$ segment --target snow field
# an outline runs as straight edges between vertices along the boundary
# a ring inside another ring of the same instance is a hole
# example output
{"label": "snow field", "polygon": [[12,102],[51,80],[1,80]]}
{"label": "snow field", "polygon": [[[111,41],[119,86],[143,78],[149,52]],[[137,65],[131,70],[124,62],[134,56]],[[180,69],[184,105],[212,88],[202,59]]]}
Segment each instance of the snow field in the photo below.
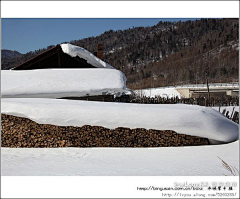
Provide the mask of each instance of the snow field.
{"label": "snow field", "polygon": [[94,176],[221,176],[225,175],[230,176],[232,175],[223,167],[219,157],[232,166],[239,168],[239,140],[231,143],[222,145],[201,146],[187,147],[173,147],[151,148],[65,148],[2,148],[2,175],[7,176]]}

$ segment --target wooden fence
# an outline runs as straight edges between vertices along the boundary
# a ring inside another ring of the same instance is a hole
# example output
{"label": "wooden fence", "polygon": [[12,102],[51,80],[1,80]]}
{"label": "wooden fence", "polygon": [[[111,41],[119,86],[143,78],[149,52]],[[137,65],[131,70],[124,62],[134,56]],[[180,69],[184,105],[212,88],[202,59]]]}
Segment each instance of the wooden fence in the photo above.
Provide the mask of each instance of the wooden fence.
{"label": "wooden fence", "polygon": [[131,96],[129,100],[130,103],[134,103],[153,104],[174,104],[178,103],[189,104],[204,106],[239,106],[239,97],[226,96],[218,97],[211,97],[209,101],[206,97],[182,98],[174,97],[169,98],[165,98],[158,96],[154,97],[150,97],[142,96],[144,97],[135,96]]}

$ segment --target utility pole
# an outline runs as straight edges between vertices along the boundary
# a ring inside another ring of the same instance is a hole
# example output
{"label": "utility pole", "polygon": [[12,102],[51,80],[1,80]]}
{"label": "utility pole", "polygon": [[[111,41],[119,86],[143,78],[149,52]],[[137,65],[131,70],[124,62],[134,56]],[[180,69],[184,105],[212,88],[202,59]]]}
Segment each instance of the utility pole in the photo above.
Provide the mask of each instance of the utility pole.
{"label": "utility pole", "polygon": [[207,106],[211,105],[210,104],[210,94],[208,82],[209,69],[208,65],[205,69],[205,74],[207,86],[208,95],[207,100]]}
{"label": "utility pole", "polygon": [[198,72],[196,72],[196,85],[198,82]]}
{"label": "utility pole", "polygon": [[151,99],[151,94],[152,84],[152,80],[149,81],[151,81],[150,92],[150,97]]}

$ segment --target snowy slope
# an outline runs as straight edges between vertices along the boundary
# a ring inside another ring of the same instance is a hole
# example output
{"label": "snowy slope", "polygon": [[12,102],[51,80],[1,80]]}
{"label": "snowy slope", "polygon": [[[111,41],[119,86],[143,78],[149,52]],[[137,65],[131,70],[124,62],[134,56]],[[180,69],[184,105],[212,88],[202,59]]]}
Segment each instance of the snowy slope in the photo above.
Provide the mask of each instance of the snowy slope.
{"label": "snowy slope", "polygon": [[115,69],[114,67],[95,56],[91,53],[85,49],[77,46],[72,45],[68,43],[69,44],[61,44],[62,51],[67,54],[73,57],[75,57],[77,56],[86,60],[87,60],[88,63],[98,68],[106,68]]}
{"label": "snowy slope", "polygon": [[30,70],[18,71],[10,70],[5,70],[1,71],[1,90],[2,98],[11,97],[41,97],[54,98],[75,96],[96,95],[102,95],[102,92],[106,92],[116,94],[129,91],[126,88],[126,78],[124,74],[120,71],[116,70],[102,69],[97,69],[52,69]]}
{"label": "snowy slope", "polygon": [[150,149],[146,148],[75,148],[1,148],[2,176],[22,175],[35,176],[65,175],[78,176],[216,176],[231,175],[227,170],[223,168],[222,163],[218,157],[222,159],[230,165],[239,168],[239,141],[222,145],[183,147],[172,147],[154,148]]}
{"label": "snowy slope", "polygon": [[28,118],[41,124],[50,124],[64,126],[79,126],[86,125],[103,126],[109,128],[125,127],[134,128],[141,128],[163,130],[173,130],[179,133],[204,137],[222,142],[230,142],[238,139],[239,129],[237,124],[229,120],[219,112],[211,108],[198,106],[179,104],[173,104],[169,105],[161,104],[136,104],[116,103],[80,101],[32,98],[33,99],[21,98],[6,98],[1,101],[2,105],[1,112],[7,114]]}
{"label": "snowy slope", "polygon": [[168,88],[154,88],[138,90],[133,91],[138,95],[140,96],[153,97],[158,96],[164,98],[179,97],[179,98],[184,97],[174,88],[176,87],[170,87]]}

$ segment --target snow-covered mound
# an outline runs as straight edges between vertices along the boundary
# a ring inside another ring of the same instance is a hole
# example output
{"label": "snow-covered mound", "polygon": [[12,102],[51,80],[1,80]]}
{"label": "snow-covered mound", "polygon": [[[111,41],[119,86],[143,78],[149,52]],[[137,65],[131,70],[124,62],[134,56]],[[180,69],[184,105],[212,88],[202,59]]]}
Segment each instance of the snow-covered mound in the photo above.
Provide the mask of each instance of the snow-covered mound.
{"label": "snow-covered mound", "polygon": [[179,133],[203,137],[222,142],[230,142],[238,139],[239,132],[239,128],[237,124],[229,120],[219,112],[209,107],[205,107],[190,105],[176,104],[172,105],[158,104],[135,104],[115,103],[99,102],[62,100],[52,99],[42,99],[34,98],[30,99],[20,98],[6,98],[2,100],[2,105],[1,112],[6,114],[28,118],[41,124],[50,124],[64,126],[80,126],[84,125],[103,126],[109,128],[125,127],[134,128],[141,128],[161,130],[173,130]]}
{"label": "snow-covered mound", "polygon": [[91,53],[85,49],[77,46],[72,45],[68,43],[69,44],[61,44],[62,51],[67,54],[73,57],[75,57],[77,56],[84,59],[90,64],[98,68],[106,68],[115,69],[114,67],[95,56]]}
{"label": "snow-covered mound", "polygon": [[99,68],[97,69],[52,69],[30,70],[17,71],[11,70],[5,70],[1,71],[2,75],[1,76],[1,92],[2,98],[23,97],[57,98],[64,97],[72,97],[70,96],[78,97],[88,95],[102,95],[103,92],[111,94],[120,95],[124,92],[129,91],[126,87],[126,78],[122,71]]}
{"label": "snow-covered mound", "polygon": [[155,96],[165,98],[179,97],[179,98],[183,97],[174,87],[170,88],[170,87],[168,88],[154,88],[138,90],[133,91],[138,95],[140,96],[153,97],[157,97]]}

